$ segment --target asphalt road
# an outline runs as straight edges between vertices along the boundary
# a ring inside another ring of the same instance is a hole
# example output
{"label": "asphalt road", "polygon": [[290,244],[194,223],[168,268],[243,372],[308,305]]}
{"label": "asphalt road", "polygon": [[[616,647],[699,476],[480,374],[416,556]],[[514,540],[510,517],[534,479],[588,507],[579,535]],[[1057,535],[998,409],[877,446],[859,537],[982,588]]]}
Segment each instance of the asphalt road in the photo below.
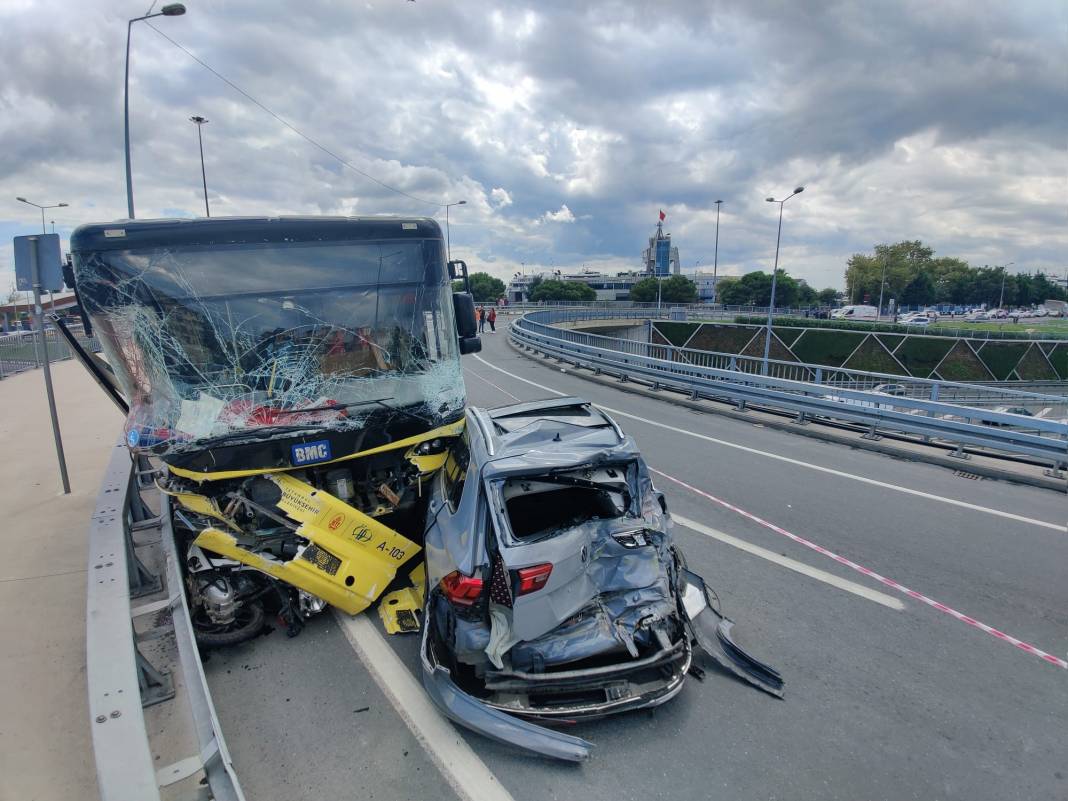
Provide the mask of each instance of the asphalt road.
{"label": "asphalt road", "polygon": [[[1068,655],[1068,502],[1064,494],[1000,482],[959,478],[945,468],[902,461],[695,411],[594,384],[552,362],[519,356],[500,333],[484,336],[485,352],[463,360],[470,403],[493,406],[561,393],[579,395],[610,409],[643,450],[673,514],[700,529],[677,525],[676,534],[692,567],[714,586],[744,645],[780,669],[787,681],[786,699],[779,701],[711,670],[664,707],[578,726],[574,732],[596,744],[592,761],[575,767],[528,757],[450,726],[447,730],[513,799],[894,799],[1068,799],[1068,669],[1046,660],[1034,648],[1063,661]],[[402,697],[390,700],[374,682],[333,615],[323,614],[295,640],[276,633],[211,658],[205,667],[239,775],[249,799],[378,798],[451,798],[450,781],[475,799],[483,796],[485,776],[421,743],[405,722],[420,730],[420,711]],[[387,639],[401,666],[387,659],[376,667],[401,685],[405,668],[418,681],[417,640],[412,636]]]}

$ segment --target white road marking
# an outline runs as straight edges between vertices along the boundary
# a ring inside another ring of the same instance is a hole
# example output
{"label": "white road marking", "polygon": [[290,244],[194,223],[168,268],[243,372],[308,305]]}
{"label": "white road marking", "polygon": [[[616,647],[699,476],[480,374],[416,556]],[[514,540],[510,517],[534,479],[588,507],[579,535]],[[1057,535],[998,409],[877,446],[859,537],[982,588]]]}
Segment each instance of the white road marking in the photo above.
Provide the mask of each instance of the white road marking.
{"label": "white road marking", "polygon": [[367,613],[351,616],[335,610],[335,616],[348,641],[383,692],[458,796],[465,801],[515,801],[493,773],[460,735],[457,729],[440,714],[420,685],[388,644]]}
{"label": "white road marking", "polygon": [[[1050,529],[1063,533],[1068,533],[1068,525],[1057,524],[925,492],[810,463],[690,431],[599,404],[595,404],[607,412],[705,441],[816,471],[907,494],[999,517]],[[476,354],[474,358],[491,368],[516,379],[559,396],[564,396],[568,394],[519,376],[490,363]]]}
{"label": "white road marking", "polygon": [[467,368],[463,368],[465,372],[479,379],[493,388],[518,402],[520,398],[511,393],[494,383],[490,381],[483,376]]}
{"label": "white road marking", "polygon": [[794,571],[900,612],[906,607],[900,599],[845,579],[766,549],[684,517],[672,513],[671,518],[682,526]]}

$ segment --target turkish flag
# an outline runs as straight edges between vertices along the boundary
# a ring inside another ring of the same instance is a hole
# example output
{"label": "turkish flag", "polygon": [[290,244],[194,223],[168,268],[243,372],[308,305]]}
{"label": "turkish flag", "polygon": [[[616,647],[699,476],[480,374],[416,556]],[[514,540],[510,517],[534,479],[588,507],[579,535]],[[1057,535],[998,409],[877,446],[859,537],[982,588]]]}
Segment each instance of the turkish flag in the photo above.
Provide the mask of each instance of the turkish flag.
{"label": "turkish flag", "polygon": [[659,212],[659,217],[660,221],[664,221],[666,218],[666,216],[662,209]]}

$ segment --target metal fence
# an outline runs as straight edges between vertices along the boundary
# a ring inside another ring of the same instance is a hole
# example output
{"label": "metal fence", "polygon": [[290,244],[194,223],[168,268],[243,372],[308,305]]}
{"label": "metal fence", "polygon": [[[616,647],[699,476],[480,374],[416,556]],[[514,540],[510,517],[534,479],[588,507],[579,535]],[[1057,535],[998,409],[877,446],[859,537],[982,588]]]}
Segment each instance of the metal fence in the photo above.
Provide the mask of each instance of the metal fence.
{"label": "metal fence", "polygon": [[[40,367],[43,359],[43,352],[41,335],[35,331],[0,334],[0,379],[23,371]],[[56,362],[71,359],[73,355],[69,346],[56,329],[46,329],[44,333],[44,343],[47,347],[49,361]],[[81,346],[90,352],[100,352],[100,344],[96,337],[86,337],[78,331],[74,331],[75,337]]]}
{"label": "metal fence", "polygon": [[[90,525],[86,618],[86,667],[90,721],[98,786],[102,801],[156,801],[170,799],[244,801],[216,716],[195,643],[171,529],[170,507],[150,483],[153,472],[144,461],[134,462],[122,441],[113,449]],[[161,512],[155,513],[146,501],[159,503]]]}
{"label": "metal fence", "polygon": [[[869,436],[877,436],[878,430],[906,433],[955,444],[962,455],[964,445],[985,447],[1001,452],[1030,456],[1050,463],[1055,471],[1068,464],[1068,423],[1011,413],[983,407],[1021,405],[1025,402],[1054,404],[1067,402],[1068,398],[951,382],[909,379],[898,376],[770,360],[765,373],[761,359],[701,351],[591,334],[557,327],[561,323],[597,318],[589,311],[540,311],[523,316],[511,325],[508,333],[515,344],[600,372],[689,393],[693,397],[724,398],[741,406],[752,403],[789,411],[803,421],[809,417],[824,417],[867,426]],[[956,392],[983,395],[983,406],[951,402]],[[893,383],[905,389],[900,396],[873,391],[877,385]]]}

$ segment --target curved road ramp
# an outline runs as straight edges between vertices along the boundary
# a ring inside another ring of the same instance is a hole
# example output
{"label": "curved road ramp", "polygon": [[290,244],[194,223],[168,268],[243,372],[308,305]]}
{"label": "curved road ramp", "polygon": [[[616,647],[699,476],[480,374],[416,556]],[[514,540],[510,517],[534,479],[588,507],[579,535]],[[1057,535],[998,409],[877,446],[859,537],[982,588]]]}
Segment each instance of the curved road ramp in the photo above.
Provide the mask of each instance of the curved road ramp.
{"label": "curved road ramp", "polygon": [[505,799],[636,797],[951,798],[1058,797],[1066,788],[1062,739],[1068,720],[1064,683],[1068,661],[1068,534],[1064,494],[1016,484],[963,477],[943,468],[840,447],[590,382],[566,363],[526,359],[507,346],[503,332],[462,368],[470,404],[488,408],[580,395],[604,411],[633,437],[674,521],[674,536],[689,564],[716,590],[704,598],[719,612],[742,619],[731,640],[771,656],[791,685],[785,700],[743,690],[727,671],[704,661],[673,701],[658,708],[553,729],[592,745],[592,757],[578,768],[536,758],[454,726],[439,713],[420,685],[420,634],[385,637],[384,616],[316,615],[291,639],[284,625],[269,621],[258,639],[201,654],[193,639],[168,508],[155,488],[157,468],[113,442],[122,416],[73,363],[56,367],[56,384],[74,493],[60,498],[38,373],[26,373],[3,382],[4,498],[10,559],[3,583],[6,626],[3,702],[13,723],[1,731],[5,797],[112,799],[402,797]]}

